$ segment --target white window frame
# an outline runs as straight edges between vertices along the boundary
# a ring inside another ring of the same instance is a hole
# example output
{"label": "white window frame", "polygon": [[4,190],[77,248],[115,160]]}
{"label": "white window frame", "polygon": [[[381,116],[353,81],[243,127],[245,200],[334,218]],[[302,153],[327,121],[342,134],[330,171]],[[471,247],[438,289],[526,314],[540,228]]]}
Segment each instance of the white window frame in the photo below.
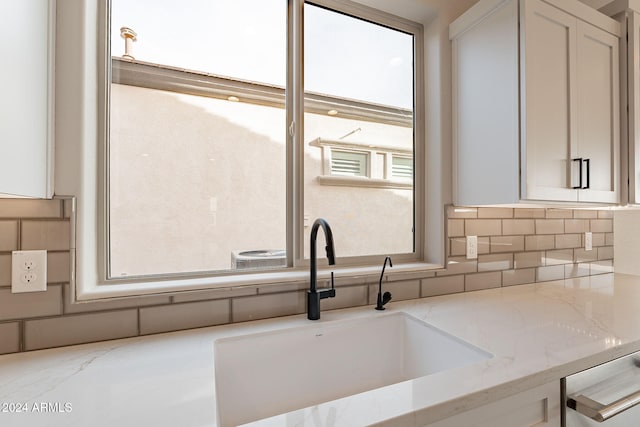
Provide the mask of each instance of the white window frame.
{"label": "white window frame", "polygon": [[[193,274],[188,277],[172,275],[140,279],[106,280],[104,236],[107,232],[105,224],[106,207],[104,202],[106,150],[101,142],[108,136],[106,100],[111,79],[107,68],[109,27],[105,17],[105,0],[75,0],[59,3],[57,37],[63,47],[57,53],[57,73],[65,75],[57,83],[58,90],[72,88],[62,98],[63,108],[56,109],[57,123],[65,123],[69,126],[56,131],[56,139],[62,142],[57,148],[56,195],[75,195],[72,258],[74,262],[70,300],[74,302],[207,289],[304,281],[308,279],[307,262],[282,271],[238,274]],[[415,255],[395,257],[393,276],[441,268],[444,263],[444,249],[442,205],[443,197],[435,194],[431,219],[426,215],[428,190],[426,174],[427,152],[436,152],[440,142],[436,142],[436,149],[426,146],[424,119],[427,114],[423,97],[425,93],[423,76],[424,54],[422,26],[358,3],[334,0],[318,0],[313,3],[345,13],[416,33],[414,53],[416,67],[414,116],[421,119],[415,121],[415,154],[418,166],[415,171],[415,226],[416,246]],[[293,196],[288,201],[293,207],[286,211],[294,213],[288,219],[287,243],[290,250],[287,257],[304,260],[300,239],[294,239],[293,235],[302,236],[303,224],[301,188],[288,189]],[[381,256],[369,256],[347,266],[332,269],[342,277],[377,274]],[[303,0],[289,0],[289,9],[293,18],[290,24],[290,51],[300,51],[302,35],[301,19],[303,7]],[[300,89],[295,97],[289,90],[287,102],[294,106],[287,123],[292,123],[291,130],[302,129],[304,100]],[[290,173],[301,174],[302,134],[294,131],[288,148],[292,153],[288,166]],[[292,84],[301,87],[302,64],[289,64],[288,75]],[[435,250],[429,250],[427,236],[439,239]],[[328,274],[328,270],[318,272],[321,278]],[[90,23],[98,21],[98,30]]]}

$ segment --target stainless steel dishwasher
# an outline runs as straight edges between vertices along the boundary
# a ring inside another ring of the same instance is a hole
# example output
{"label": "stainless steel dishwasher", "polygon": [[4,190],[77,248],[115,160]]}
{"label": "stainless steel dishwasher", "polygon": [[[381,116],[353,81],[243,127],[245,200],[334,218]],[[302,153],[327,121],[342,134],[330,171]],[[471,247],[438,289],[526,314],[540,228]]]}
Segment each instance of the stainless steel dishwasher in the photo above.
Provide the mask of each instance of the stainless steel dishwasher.
{"label": "stainless steel dishwasher", "polygon": [[635,427],[640,426],[640,375],[640,351],[566,377],[562,382],[563,414],[563,427],[616,426]]}

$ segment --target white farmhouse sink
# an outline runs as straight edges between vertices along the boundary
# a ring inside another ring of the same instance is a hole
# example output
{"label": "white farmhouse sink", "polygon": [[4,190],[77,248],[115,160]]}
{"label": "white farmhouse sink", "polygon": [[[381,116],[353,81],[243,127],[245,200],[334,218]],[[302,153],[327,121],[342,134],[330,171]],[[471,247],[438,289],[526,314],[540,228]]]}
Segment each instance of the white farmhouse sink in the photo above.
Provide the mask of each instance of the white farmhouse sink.
{"label": "white farmhouse sink", "polygon": [[220,426],[234,426],[423,376],[471,364],[492,357],[489,353],[413,317],[404,313],[393,313],[360,318],[317,323],[283,330],[219,339],[214,342],[214,358],[218,421]]}

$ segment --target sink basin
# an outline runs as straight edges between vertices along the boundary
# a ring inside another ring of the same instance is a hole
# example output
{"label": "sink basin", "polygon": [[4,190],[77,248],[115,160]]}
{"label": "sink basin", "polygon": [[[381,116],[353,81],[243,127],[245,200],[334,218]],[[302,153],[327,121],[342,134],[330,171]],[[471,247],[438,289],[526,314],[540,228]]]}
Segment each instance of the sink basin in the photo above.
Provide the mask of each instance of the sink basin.
{"label": "sink basin", "polygon": [[214,342],[214,360],[218,421],[220,426],[234,426],[427,375],[471,364],[490,358],[491,354],[405,313],[398,312],[360,318],[323,322],[275,331],[219,339]]}

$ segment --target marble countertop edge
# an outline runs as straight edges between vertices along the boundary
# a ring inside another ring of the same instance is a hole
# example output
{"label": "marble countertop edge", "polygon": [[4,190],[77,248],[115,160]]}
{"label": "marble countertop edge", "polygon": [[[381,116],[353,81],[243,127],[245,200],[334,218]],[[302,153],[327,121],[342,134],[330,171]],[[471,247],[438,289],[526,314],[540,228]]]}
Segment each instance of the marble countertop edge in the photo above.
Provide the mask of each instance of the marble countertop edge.
{"label": "marble countertop edge", "polygon": [[[554,381],[582,370],[640,350],[640,277],[606,273],[600,276],[515,286],[390,303],[388,312],[405,312],[493,354],[493,358],[470,365],[410,380],[253,422],[251,426],[386,425],[418,425],[423,420],[436,421]],[[51,426],[112,425],[142,425],[199,427],[216,425],[213,344],[216,339],[310,325],[304,314],[263,320],[0,356],[0,402],[73,402],[73,411],[65,414],[0,414],[0,425],[27,427],[42,425],[43,418]],[[320,323],[376,315],[370,306],[322,312]]]}

